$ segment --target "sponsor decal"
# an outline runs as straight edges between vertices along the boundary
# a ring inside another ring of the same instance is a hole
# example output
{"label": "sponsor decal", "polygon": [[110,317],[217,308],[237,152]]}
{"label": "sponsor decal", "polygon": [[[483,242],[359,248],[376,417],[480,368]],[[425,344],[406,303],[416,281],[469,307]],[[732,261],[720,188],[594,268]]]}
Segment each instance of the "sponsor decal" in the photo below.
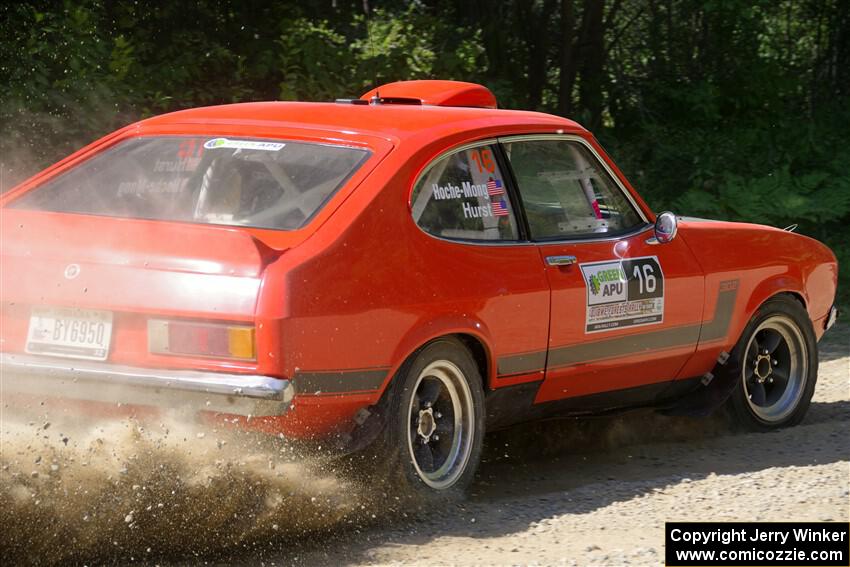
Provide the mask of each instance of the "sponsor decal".
{"label": "sponsor decal", "polygon": [[[431,186],[433,200],[446,200],[477,199],[479,204],[474,204],[467,202],[461,202],[461,208],[465,218],[501,217],[509,215],[508,204],[504,196],[504,187],[502,181],[491,177],[486,182],[477,184],[465,181],[458,185],[450,183],[443,185],[435,183]],[[488,199],[482,203],[481,199]]]}
{"label": "sponsor decal", "polygon": [[658,330],[632,335],[581,342],[576,344],[553,347],[549,352],[545,351],[508,355],[498,359],[498,372],[501,377],[540,370],[545,366],[552,368],[567,366],[618,357],[654,349],[675,346],[703,344],[727,338],[729,326],[735,311],[738,291],[738,280],[727,280],[720,282],[715,311],[711,320],[689,325]]}
{"label": "sponsor decal", "polygon": [[492,203],[493,214],[498,217],[499,216],[507,216],[509,213],[505,199],[500,199],[497,201]]}
{"label": "sponsor decal", "polygon": [[501,195],[505,192],[501,181],[497,179],[494,180],[491,176],[486,184],[489,195],[494,196]]}
{"label": "sponsor decal", "polygon": [[468,203],[461,203],[465,218],[480,218],[493,216],[493,211],[489,205],[472,205]]}
{"label": "sponsor decal", "polygon": [[654,256],[638,258],[581,264],[580,268],[585,282],[587,299],[585,333],[602,332],[620,328],[663,323],[664,309],[664,277],[658,258]]}
{"label": "sponsor decal", "polygon": [[244,140],[233,140],[226,138],[217,138],[206,141],[203,147],[206,149],[218,149],[222,148],[231,149],[241,149],[271,151],[279,151],[286,145],[284,143]]}
{"label": "sponsor decal", "polygon": [[445,185],[432,184],[432,189],[434,200],[444,200],[466,198],[472,198],[485,197],[489,196],[487,183],[475,184],[465,181],[460,186],[449,183]]}

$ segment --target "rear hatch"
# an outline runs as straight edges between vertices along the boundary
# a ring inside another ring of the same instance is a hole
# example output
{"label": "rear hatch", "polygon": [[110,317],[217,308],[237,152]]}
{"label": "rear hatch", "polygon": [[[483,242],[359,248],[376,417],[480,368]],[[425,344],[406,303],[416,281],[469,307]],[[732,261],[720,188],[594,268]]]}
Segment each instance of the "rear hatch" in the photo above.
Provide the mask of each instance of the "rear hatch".
{"label": "rear hatch", "polygon": [[198,136],[153,135],[126,138],[31,188],[25,185],[4,199],[0,240],[2,321],[2,352],[103,361],[125,365],[274,373],[280,362],[258,356],[258,341],[266,354],[274,349],[273,325],[264,325],[254,317],[265,266],[298,239],[275,238],[274,250],[254,238],[253,234],[297,235],[336,193],[355,176],[372,153],[364,148],[304,141]]}
{"label": "rear hatch", "polygon": [[178,357],[149,353],[148,320],[220,321],[252,325],[265,260],[263,247],[245,231],[231,228],[11,209],[3,209],[2,237],[2,351],[103,360],[124,364],[183,367],[195,366]]}

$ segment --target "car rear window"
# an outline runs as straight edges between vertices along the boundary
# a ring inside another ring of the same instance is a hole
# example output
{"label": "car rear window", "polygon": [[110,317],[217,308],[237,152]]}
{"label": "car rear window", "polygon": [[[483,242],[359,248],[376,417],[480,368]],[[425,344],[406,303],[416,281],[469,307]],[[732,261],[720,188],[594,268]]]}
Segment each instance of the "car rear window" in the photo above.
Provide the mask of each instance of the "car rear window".
{"label": "car rear window", "polygon": [[369,151],[350,147],[280,140],[265,140],[236,138],[144,137],[124,141],[27,193],[13,203],[13,207],[48,211],[288,230],[298,229],[307,223],[368,158]]}
{"label": "car rear window", "polygon": [[411,208],[414,220],[425,232],[444,238],[464,240],[509,241],[516,240],[518,236],[517,223],[510,198],[506,191],[506,182],[496,158],[496,146],[481,144],[454,151],[438,158],[427,168],[414,187],[411,198]]}

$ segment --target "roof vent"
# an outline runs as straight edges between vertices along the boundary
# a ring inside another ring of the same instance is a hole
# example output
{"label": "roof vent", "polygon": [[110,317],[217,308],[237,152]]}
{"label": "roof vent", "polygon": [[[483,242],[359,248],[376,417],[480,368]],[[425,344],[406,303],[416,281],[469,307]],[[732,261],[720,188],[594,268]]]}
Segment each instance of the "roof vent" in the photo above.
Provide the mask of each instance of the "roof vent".
{"label": "roof vent", "polygon": [[417,98],[387,97],[383,96],[379,93],[377,91],[375,95],[368,99],[350,99],[340,98],[335,100],[336,103],[358,105],[376,105],[381,104],[404,105],[417,105],[421,106],[423,103],[421,99]]}
{"label": "roof vent", "polygon": [[416,104],[455,107],[497,108],[497,101],[492,92],[484,86],[468,82],[433,80],[416,80],[414,81],[403,81],[386,84],[373,89],[361,96],[360,103],[383,104]]}

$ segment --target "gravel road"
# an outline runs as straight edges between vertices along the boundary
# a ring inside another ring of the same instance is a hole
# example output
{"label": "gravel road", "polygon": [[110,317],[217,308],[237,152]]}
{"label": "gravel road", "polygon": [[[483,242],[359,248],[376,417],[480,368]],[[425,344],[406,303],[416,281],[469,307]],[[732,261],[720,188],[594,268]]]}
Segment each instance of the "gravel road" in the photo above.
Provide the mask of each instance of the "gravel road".
{"label": "gravel road", "polygon": [[[378,524],[368,529],[339,533],[327,539],[298,544],[284,552],[264,558],[266,565],[300,563],[309,565],[422,564],[469,565],[474,564],[663,565],[664,521],[782,521],[786,520],[845,521],[850,517],[850,445],[847,440],[850,419],[850,326],[844,325],[833,328],[820,345],[821,361],[818,386],[808,416],[800,426],[777,432],[757,434],[733,434],[720,419],[699,420],[643,415],[589,422],[549,422],[493,435],[471,498],[462,506],[409,521]],[[243,556],[238,559],[249,565],[257,559]]]}
{"label": "gravel road", "polygon": [[802,426],[771,433],[735,434],[722,419],[669,418],[646,412],[610,419],[548,421],[498,432],[487,437],[484,459],[467,502],[427,513],[406,509],[389,512],[397,504],[391,487],[365,485],[340,473],[333,460],[298,454],[295,448],[273,438],[219,429],[176,418],[160,421],[111,420],[86,422],[78,413],[58,414],[36,402],[27,418],[12,417],[13,405],[5,402],[0,415],[0,564],[156,565],[542,565],[662,565],[664,521],[847,520],[850,515],[850,324],[832,330],[821,345],[821,367],[814,401]]}

